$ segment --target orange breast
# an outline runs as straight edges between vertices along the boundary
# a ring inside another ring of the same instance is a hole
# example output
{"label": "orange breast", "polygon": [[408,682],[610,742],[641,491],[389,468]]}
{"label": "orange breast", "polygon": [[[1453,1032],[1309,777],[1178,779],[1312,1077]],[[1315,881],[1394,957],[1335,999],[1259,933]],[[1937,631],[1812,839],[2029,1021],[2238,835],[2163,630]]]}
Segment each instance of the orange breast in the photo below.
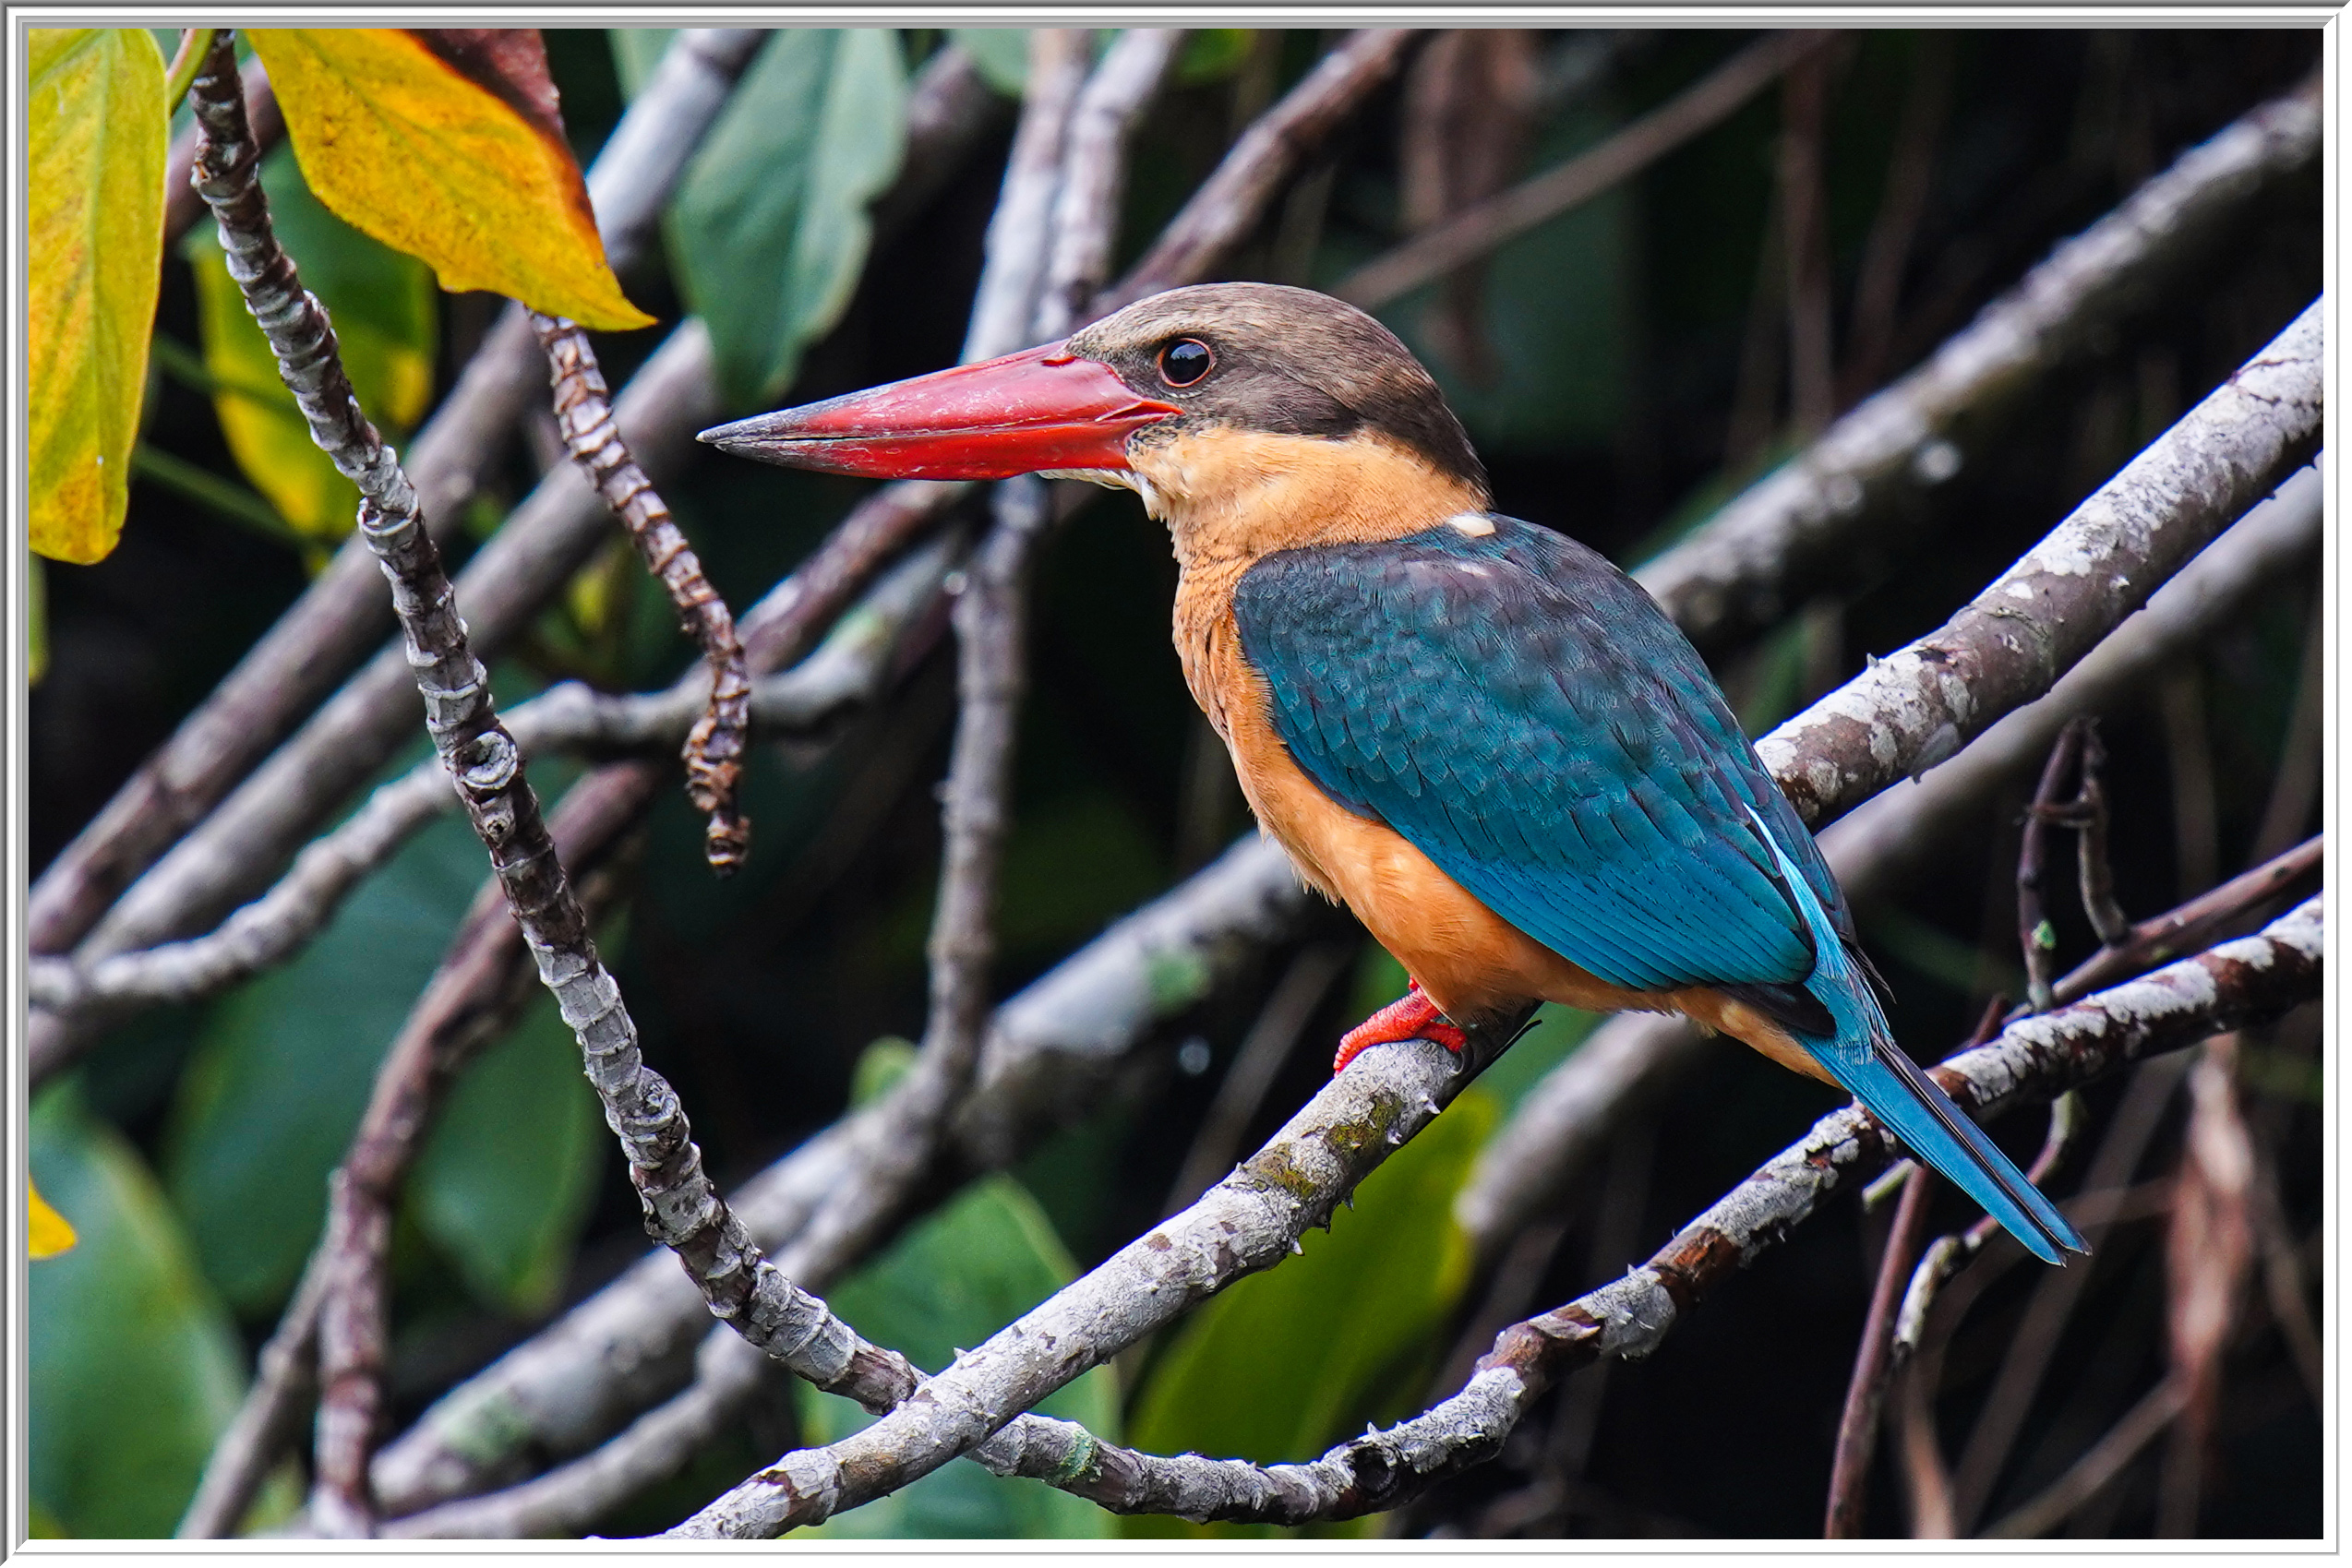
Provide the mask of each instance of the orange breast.
{"label": "orange breast", "polygon": [[1230,582],[1206,581],[1189,572],[1177,605],[1177,641],[1193,692],[1230,748],[1242,790],[1263,828],[1284,847],[1308,884],[1347,905],[1422,985],[1435,1004],[1457,1021],[1482,1021],[1535,998],[1594,1011],[1672,1010],[1671,994],[1626,990],[1597,978],[1523,933],[1489,909],[1394,830],[1337,804],[1303,772],[1274,729],[1266,683],[1243,660],[1230,607]]}

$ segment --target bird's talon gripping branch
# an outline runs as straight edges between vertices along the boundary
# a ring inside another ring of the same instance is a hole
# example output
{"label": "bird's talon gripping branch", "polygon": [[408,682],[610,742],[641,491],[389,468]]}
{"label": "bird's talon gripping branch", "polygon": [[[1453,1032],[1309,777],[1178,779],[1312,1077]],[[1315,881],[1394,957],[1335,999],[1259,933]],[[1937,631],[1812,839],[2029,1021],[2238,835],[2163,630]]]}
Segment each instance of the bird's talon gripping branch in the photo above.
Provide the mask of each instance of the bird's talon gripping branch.
{"label": "bird's talon gripping branch", "polygon": [[1418,980],[1411,980],[1406,996],[1382,1009],[1344,1035],[1332,1064],[1335,1076],[1359,1053],[1374,1045],[1422,1038],[1440,1044],[1458,1056],[1467,1047],[1467,1037],[1461,1029],[1445,1021],[1445,1015],[1426,996]]}

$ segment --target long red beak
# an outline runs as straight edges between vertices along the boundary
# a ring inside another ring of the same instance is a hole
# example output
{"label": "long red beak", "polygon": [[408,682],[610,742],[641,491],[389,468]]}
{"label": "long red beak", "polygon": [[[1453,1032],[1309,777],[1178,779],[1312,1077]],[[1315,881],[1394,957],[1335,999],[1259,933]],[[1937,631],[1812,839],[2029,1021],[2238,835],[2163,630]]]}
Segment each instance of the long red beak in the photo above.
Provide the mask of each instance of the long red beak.
{"label": "long red beak", "polygon": [[882,478],[1000,479],[1042,470],[1126,469],[1125,437],[1138,428],[1181,412],[1176,406],[1141,397],[1098,362],[1070,354],[1058,343],[707,429],[698,438],[740,455],[790,466]]}

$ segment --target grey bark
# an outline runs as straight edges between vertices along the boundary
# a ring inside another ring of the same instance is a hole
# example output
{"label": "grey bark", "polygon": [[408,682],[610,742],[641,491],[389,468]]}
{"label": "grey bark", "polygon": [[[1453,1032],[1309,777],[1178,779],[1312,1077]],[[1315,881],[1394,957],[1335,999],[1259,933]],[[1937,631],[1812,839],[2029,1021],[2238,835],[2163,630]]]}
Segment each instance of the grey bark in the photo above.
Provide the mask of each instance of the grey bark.
{"label": "grey bark", "polygon": [[[2202,552],[2038,700],[2011,712],[1950,761],[1885,791],[1820,833],[1821,848],[1851,901],[1863,906],[1886,894],[1923,857],[1973,824],[2000,784],[2037,767],[2060,728],[2074,715],[2109,709],[2236,616],[2257,592],[2315,557],[2321,540],[2321,486],[2317,473],[2306,470]],[[1702,1041],[1680,1020],[1629,1013],[1606,1022],[1529,1093],[1513,1117],[1481,1153],[1454,1210],[1481,1256],[1492,1256],[1569,1190],[1629,1109],[1655,1096],[1721,1045]]]}
{"label": "grey bark", "polygon": [[1919,366],[1845,415],[1806,449],[1730,503],[1699,533],[1634,573],[1704,651],[1775,623],[1839,553],[1897,524],[1917,499],[1987,453],[2003,409],[2055,369],[2083,358],[2124,317],[2153,304],[2165,284],[2242,228],[2261,201],[2318,167],[2322,126],[2317,79],[2251,112],[2153,177],[2113,212],[2061,246]]}

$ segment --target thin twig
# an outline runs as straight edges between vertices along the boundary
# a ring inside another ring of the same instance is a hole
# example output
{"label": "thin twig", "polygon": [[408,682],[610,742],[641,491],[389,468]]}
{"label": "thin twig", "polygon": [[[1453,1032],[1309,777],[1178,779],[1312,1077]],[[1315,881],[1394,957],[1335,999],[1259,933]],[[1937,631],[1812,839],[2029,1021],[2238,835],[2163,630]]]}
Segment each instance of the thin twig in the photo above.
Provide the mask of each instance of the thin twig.
{"label": "thin twig", "polygon": [[731,612],[702,571],[700,560],[618,432],[603,377],[586,333],[573,322],[534,311],[531,321],[548,361],[553,387],[553,406],[569,452],[626,528],[648,570],[662,583],[684,630],[700,645],[712,675],[708,706],[684,743],[686,789],[697,810],[706,816],[705,856],[714,870],[725,876],[738,868],[749,850],[750,825],[736,802],[749,719],[750,677]]}
{"label": "thin twig", "polygon": [[1115,286],[1095,301],[1090,314],[1098,317],[1143,297],[1207,277],[1250,236],[1267,212],[1274,197],[1430,35],[1422,30],[1363,29],[1348,36],[1321,59],[1295,87],[1255,120],[1144,255]]}
{"label": "thin twig", "polygon": [[2321,786],[2325,736],[2327,681],[2326,618],[2322,591],[2315,590],[2307,615],[2303,654],[2272,790],[2255,836],[2250,858],[2257,862],[2269,858],[2296,840],[2308,825]]}
{"label": "thin twig", "polygon": [[1069,114],[1066,151],[1052,205],[1051,236],[1029,334],[1036,341],[1050,341],[1066,335],[1107,283],[1127,178],[1127,148],[1143,116],[1155,100],[1187,36],[1183,29],[1134,28],[1123,30],[1096,69]]}
{"label": "thin twig", "polygon": [[277,1326],[258,1357],[253,1381],[239,1408],[215,1442],[196,1490],[174,1533],[178,1539],[224,1538],[235,1530],[279,1455],[294,1439],[299,1417],[317,1390],[318,1309],[328,1285],[327,1253],[315,1249]]}
{"label": "thin twig", "polygon": [[[952,614],[959,648],[957,723],[942,798],[944,840],[939,893],[929,943],[930,1008],[923,1042],[903,1092],[889,1098],[889,1114],[861,1127],[864,1178],[812,1218],[803,1246],[822,1256],[857,1256],[869,1248],[934,1160],[948,1117],[974,1077],[987,1021],[998,871],[1012,816],[1008,800],[1020,698],[1024,689],[1028,561],[1050,511],[1045,481],[1030,478],[1000,485],[993,495],[993,524],[974,553]],[[1070,240],[1052,219],[1070,217],[1097,233],[1115,223],[1116,210],[1057,213],[1053,199],[1067,161],[1078,151],[1072,136],[1081,107],[1106,79],[1147,97],[1158,76],[1138,83],[1105,66],[1087,78],[1087,35],[1077,30],[1038,29],[1030,34],[1030,66],[1022,118],[988,245],[988,256],[966,342],[967,358],[991,358],[1025,341],[1051,255]],[[1007,290],[1019,286],[1023,322],[1014,325]],[[1123,156],[1123,137],[1092,150],[1114,159]],[[1115,177],[1097,188],[1117,191]]]}
{"label": "thin twig", "polygon": [[2057,930],[2046,912],[2043,882],[2047,864],[2046,841],[2068,779],[2081,766],[2088,721],[2078,719],[2068,724],[2054,745],[2023,821],[2015,882],[2018,912],[2017,931],[2026,976],[2030,1011],[2046,1011],[2054,1003],[2052,986],[2058,943]]}
{"label": "thin twig", "polygon": [[[1934,1191],[1935,1174],[1913,1159],[1905,1159],[1864,1191],[1865,1207],[1886,1179],[1902,1171],[1902,1194],[1885,1242],[1838,1430],[1826,1511],[1825,1538],[1859,1538],[1866,1512],[1869,1476],[1876,1454],[1887,1385],[1898,1364],[1893,1344],[1902,1287],[1925,1232],[1927,1209]],[[2037,1184],[2046,1178],[2066,1146],[2065,1132],[2080,1102],[2070,1091],[2053,1102],[2049,1137],[2028,1179]],[[1962,1049],[1973,1048],[1996,1036],[2002,1026],[2005,999],[1995,997]]]}
{"label": "thin twig", "polygon": [[2057,1001],[2064,1002],[2112,984],[2114,980],[2207,943],[2215,933],[2290,892],[2298,882],[2322,868],[2325,845],[2324,835],[2317,835],[2266,863],[2171,910],[2130,928],[2124,940],[2102,950],[2058,982],[2052,989]]}
{"label": "thin twig", "polygon": [[2182,1411],[2188,1395],[2176,1380],[2167,1379],[2148,1394],[2115,1427],[2043,1492],[1989,1526],[1982,1533],[1986,1539],[2031,1539],[2048,1533],[2113,1480]]}
{"label": "thin twig", "polygon": [[[2094,1272],[2086,1268],[2046,1271],[2038,1281],[1952,1474],[1952,1525],[1958,1535],[1971,1532],[1988,1501],[2058,1347],[2059,1337]],[[2094,1192],[2127,1187],[2189,1063],[2182,1058],[2143,1065],[2128,1089],[2086,1170],[2082,1191]],[[2082,1227],[2088,1243],[2096,1250],[2106,1227],[2087,1219]],[[1980,1256],[1981,1241],[1963,1256]],[[2032,1019],[2012,1027],[2030,1027]]]}
{"label": "thin twig", "polygon": [[1834,34],[1817,32],[1777,33],[1747,48],[1666,104],[1634,122],[1591,150],[1460,212],[1346,276],[1330,292],[1370,311],[1451,272],[1479,256],[1617,185],[1729,115],[1803,57],[1824,46]]}
{"label": "thin twig", "polygon": [[1838,1430],[1826,1514],[1824,1538],[1859,1538],[1866,1508],[1868,1474],[1874,1459],[1888,1375],[1891,1368],[1892,1326],[1908,1265],[1925,1232],[1927,1209],[1937,1179],[1926,1167],[1913,1164],[1892,1222],[1876,1279]]}
{"label": "thin twig", "polygon": [[[28,909],[28,934],[34,952],[61,952],[86,935],[115,896],[222,798],[328,689],[380,642],[391,626],[373,557],[354,539],[50,866],[36,882]],[[684,162],[716,114],[760,32],[684,29],[585,176],[607,257],[621,266],[651,238]],[[445,538],[499,452],[503,437],[539,386],[530,336],[518,306],[488,337],[410,449],[407,465],[429,520]],[[167,188],[167,227],[174,238],[204,210],[190,179],[195,130],[174,151]],[[249,122],[258,149],[265,154],[282,131],[282,119],[258,57],[245,67]]]}
{"label": "thin twig", "polygon": [[1939,141],[1950,105],[1955,50],[1951,32],[1941,30],[1921,30],[1913,35],[1914,52],[1910,84],[1889,162],[1883,193],[1866,244],[1851,316],[1848,362],[1842,381],[1840,403],[1848,405],[1879,384],[1885,370],[1911,249],[1926,206]]}
{"label": "thin twig", "polygon": [[1346,971],[1353,954],[1344,943],[1326,942],[1308,947],[1296,957],[1279,980],[1242,1039],[1196,1131],[1161,1211],[1166,1215],[1182,1210],[1235,1163],[1243,1146],[1243,1137],[1272,1083],[1331,987]]}
{"label": "thin twig", "polygon": [[2104,946],[2111,948],[2129,941],[2134,928],[2116,899],[2107,847],[2109,811],[2104,790],[2103,774],[2106,755],[2095,721],[2084,722],[2080,781],[2073,810],[2077,838],[2078,882],[2084,914]]}
{"label": "thin twig", "polygon": [[1783,126],[1778,157],[1784,215],[1786,307],[1790,342],[1791,413],[1795,433],[1808,440],[1818,437],[1835,414],[1834,353],[1831,338],[1830,266],[1824,148],[1831,65],[1830,58],[1816,49],[1791,63],[1782,77]]}

